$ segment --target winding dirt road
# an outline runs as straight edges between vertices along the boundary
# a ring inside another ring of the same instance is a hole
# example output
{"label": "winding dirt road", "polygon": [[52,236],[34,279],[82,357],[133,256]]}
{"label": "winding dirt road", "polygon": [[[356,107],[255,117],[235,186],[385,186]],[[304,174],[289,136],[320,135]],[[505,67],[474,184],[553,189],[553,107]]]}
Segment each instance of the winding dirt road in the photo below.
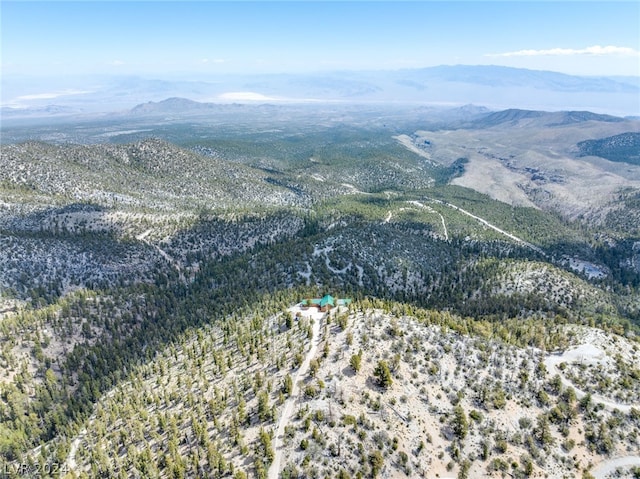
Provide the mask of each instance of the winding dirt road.
{"label": "winding dirt road", "polygon": [[635,466],[640,467],[640,456],[628,456],[624,457],[620,457],[607,460],[602,463],[590,472],[597,479],[604,479],[608,476],[613,473],[619,468],[630,468]]}
{"label": "winding dirt road", "polygon": [[468,211],[453,204],[439,200],[435,199],[431,199],[430,201],[447,206],[456,210],[478,221],[484,225],[505,236],[537,252],[546,257],[546,253],[540,248],[510,233],[505,231],[498,227],[490,223],[486,220]]}
{"label": "winding dirt road", "polygon": [[[558,366],[563,362],[570,363],[578,362],[581,363],[598,363],[604,355],[604,352],[592,344],[583,344],[565,351],[562,355],[550,355],[543,361],[550,375],[558,375],[565,386],[569,386],[573,388],[578,399],[584,397],[587,393],[576,386],[566,378]],[[640,408],[640,404],[623,404],[597,394],[591,394],[592,401],[601,404],[609,410],[617,409],[625,413],[629,413],[632,408]]]}
{"label": "winding dirt road", "polygon": [[171,265],[176,269],[182,282],[185,282],[185,277],[179,263],[158,245],[149,241],[145,238],[152,232],[152,229],[148,229],[148,230],[136,236],[136,239],[143,242],[148,245],[156,249],[159,254]]}
{"label": "winding dirt road", "polygon": [[293,386],[292,391],[288,399],[286,400],[281,412],[273,440],[273,446],[275,454],[268,473],[268,479],[278,479],[281,468],[282,457],[284,448],[283,443],[284,429],[289,422],[294,411],[294,405],[298,398],[300,391],[300,387],[299,382],[303,379],[307,372],[311,361],[315,356],[319,347],[320,339],[321,321],[325,313],[311,313],[309,316],[314,320],[313,327],[313,337],[311,342],[311,346],[302,364],[293,378]]}
{"label": "winding dirt road", "polygon": [[[588,342],[572,348],[559,355],[548,355],[544,362],[550,374],[558,374],[562,382],[566,387],[571,386],[574,390],[578,399],[583,397],[587,394],[578,388],[564,376],[562,372],[558,366],[564,362],[570,363],[575,362],[593,364],[597,364],[603,361],[605,353],[595,345]],[[590,472],[597,479],[604,479],[612,474],[619,468],[629,468],[635,466],[640,466],[640,455],[634,455],[630,456],[620,457],[605,460]],[[593,393],[591,397],[593,402],[601,404],[606,408],[610,410],[617,409],[625,413],[629,413],[632,408],[640,408],[640,404],[625,404],[613,401],[610,399]]]}
{"label": "winding dirt road", "polygon": [[416,201],[408,201],[408,203],[413,204],[421,208],[427,209],[430,212],[439,215],[442,224],[445,240],[445,241],[449,241],[448,233],[445,221],[443,215],[438,212],[432,208],[420,202]]}

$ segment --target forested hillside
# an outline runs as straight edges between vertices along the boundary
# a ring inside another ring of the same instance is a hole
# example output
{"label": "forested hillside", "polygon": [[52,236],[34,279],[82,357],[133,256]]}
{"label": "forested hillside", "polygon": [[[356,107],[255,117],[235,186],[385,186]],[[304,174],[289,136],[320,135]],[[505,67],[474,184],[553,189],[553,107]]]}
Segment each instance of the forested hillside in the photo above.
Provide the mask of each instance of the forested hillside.
{"label": "forested hillside", "polygon": [[[39,139],[0,145],[0,470],[9,477],[21,477],[23,466],[53,477],[441,477],[588,477],[613,456],[637,458],[640,423],[638,348],[640,319],[640,238],[635,222],[637,195],[632,171],[628,185],[599,201],[598,214],[575,217],[556,208],[563,198],[537,204],[509,203],[455,183],[476,166],[457,154],[465,145],[443,145],[443,138],[467,133],[421,132],[418,117],[391,127],[392,117],[341,118],[348,128],[306,117],[252,134],[249,122],[212,129],[201,123],[159,123],[151,135],[125,133],[109,142],[50,143]],[[354,301],[325,315],[295,305],[327,294]],[[629,125],[592,115],[555,116],[566,124],[603,122],[607,129]],[[543,114],[489,116],[491,134],[504,121],[537,121]],[[111,126],[125,131],[142,130],[142,118]],[[262,110],[260,125],[270,124]]]}

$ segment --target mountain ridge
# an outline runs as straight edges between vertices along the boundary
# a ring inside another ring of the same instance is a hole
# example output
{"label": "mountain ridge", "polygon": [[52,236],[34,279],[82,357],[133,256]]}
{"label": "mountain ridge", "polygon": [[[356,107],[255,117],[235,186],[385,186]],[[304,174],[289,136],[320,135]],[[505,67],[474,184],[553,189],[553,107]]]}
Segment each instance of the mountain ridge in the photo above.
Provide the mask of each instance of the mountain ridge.
{"label": "mountain ridge", "polygon": [[612,122],[623,122],[625,118],[617,117],[612,115],[598,114],[588,111],[577,111],[573,110],[567,111],[550,112],[538,110],[509,109],[490,113],[482,118],[475,120],[472,125],[478,127],[491,127],[505,124],[516,125],[525,120],[541,120],[546,127],[560,126],[589,121]]}
{"label": "mountain ridge", "polygon": [[[582,111],[552,112],[512,109],[494,112],[472,105],[452,108],[343,105],[209,104],[168,95],[158,102],[140,104],[144,114],[124,114],[93,122],[54,120],[1,131],[0,163],[0,471],[18,471],[22,464],[61,464],[70,477],[234,477],[340,477],[503,477],[584,477],[613,464],[609,458],[626,455],[638,463],[640,324],[640,167],[579,154],[579,142],[597,140],[596,147],[625,156],[625,132],[640,131],[640,123]],[[325,316],[299,302],[327,294],[353,301]],[[495,126],[479,128],[472,123],[488,119]]]}
{"label": "mountain ridge", "polygon": [[[76,89],[85,92],[81,95],[59,95],[56,99],[57,108],[72,108],[104,112],[130,108],[141,103],[175,97],[187,97],[198,101],[243,102],[270,101],[305,102],[311,101],[372,102],[435,104],[482,104],[498,110],[507,106],[529,109],[581,109],[588,105],[590,110],[628,116],[639,114],[640,78],[583,77],[554,72],[485,65],[444,65],[417,69],[369,71],[348,71],[288,74],[220,75],[213,77],[196,76],[174,79],[131,77],[100,77],[100,87],[95,87],[96,79],[90,82],[85,79],[67,80]],[[37,97],[42,94],[37,85],[9,77],[3,79],[3,107],[20,106],[27,115],[30,108],[41,108],[50,104],[49,100]],[[233,96],[233,93],[253,93],[252,97]],[[13,108],[11,116],[18,116],[21,110]]]}

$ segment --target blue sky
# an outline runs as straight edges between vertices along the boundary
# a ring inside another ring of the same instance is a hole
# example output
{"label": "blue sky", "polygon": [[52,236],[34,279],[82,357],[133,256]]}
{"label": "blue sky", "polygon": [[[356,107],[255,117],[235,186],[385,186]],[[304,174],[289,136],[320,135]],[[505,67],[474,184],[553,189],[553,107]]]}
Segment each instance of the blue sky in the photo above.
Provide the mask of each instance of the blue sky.
{"label": "blue sky", "polygon": [[110,1],[40,2],[3,0],[0,4],[2,57],[2,74],[47,75],[71,74],[210,75],[229,73],[275,73],[350,70],[416,68],[447,64],[492,64],[588,75],[640,75],[640,2],[585,2],[575,1],[553,2],[416,1],[406,2],[310,2],[306,1],[274,2],[226,2]]}

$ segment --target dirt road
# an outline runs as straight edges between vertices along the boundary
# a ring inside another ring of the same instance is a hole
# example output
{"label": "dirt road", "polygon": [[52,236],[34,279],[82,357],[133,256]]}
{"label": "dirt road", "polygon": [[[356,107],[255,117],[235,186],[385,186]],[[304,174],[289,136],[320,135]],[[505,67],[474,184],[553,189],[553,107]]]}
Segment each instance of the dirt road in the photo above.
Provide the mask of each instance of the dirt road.
{"label": "dirt road", "polygon": [[269,470],[268,479],[278,479],[281,468],[283,449],[283,443],[284,429],[289,422],[294,411],[294,406],[300,393],[300,387],[299,382],[303,379],[307,372],[311,361],[316,355],[320,341],[321,321],[325,313],[313,313],[309,315],[314,320],[313,329],[313,337],[311,341],[311,346],[302,364],[293,378],[293,386],[292,391],[289,397],[285,402],[278,420],[276,431],[273,440],[273,446],[275,454]]}

